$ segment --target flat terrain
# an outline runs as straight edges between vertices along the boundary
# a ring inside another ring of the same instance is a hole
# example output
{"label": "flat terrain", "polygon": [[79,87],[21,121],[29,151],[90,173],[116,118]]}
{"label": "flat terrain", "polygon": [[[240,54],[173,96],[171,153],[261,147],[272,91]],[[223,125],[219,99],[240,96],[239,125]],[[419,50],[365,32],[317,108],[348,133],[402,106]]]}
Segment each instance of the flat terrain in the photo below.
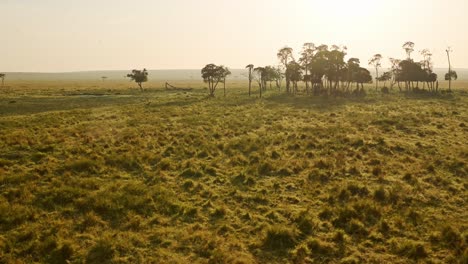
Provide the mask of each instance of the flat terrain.
{"label": "flat terrain", "polygon": [[140,92],[128,82],[56,81],[16,81],[0,92],[0,263],[147,263],[468,263],[468,100],[467,83],[455,82],[455,91],[450,94],[405,94],[394,90],[387,96],[369,91],[367,96],[358,98],[315,97],[303,94],[293,96],[269,90],[263,98],[248,97],[245,81],[229,82],[227,98],[218,88],[216,98],[208,98],[202,83],[190,81],[173,82],[176,86],[195,88],[187,91],[166,91],[160,88],[165,82],[148,83],[146,91]]}

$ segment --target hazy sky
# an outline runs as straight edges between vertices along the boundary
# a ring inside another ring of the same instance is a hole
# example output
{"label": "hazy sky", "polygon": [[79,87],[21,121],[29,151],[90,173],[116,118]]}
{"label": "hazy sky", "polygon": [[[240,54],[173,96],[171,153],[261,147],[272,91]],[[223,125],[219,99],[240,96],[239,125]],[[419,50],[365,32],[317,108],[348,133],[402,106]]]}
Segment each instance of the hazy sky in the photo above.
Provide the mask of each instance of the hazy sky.
{"label": "hazy sky", "polygon": [[[198,69],[209,63],[223,64],[232,68],[242,68],[251,63],[258,65],[277,65],[276,51],[286,45],[294,48],[296,56],[304,42],[344,45],[348,47],[348,56],[359,58],[364,66],[373,54],[380,53],[385,57],[405,57],[402,47],[403,42],[410,40],[416,43],[415,53],[424,48],[430,49],[434,54],[433,60],[436,67],[447,67],[445,49],[449,44],[453,50],[453,67],[468,68],[468,0],[296,0],[119,0],[0,0],[2,34],[0,40],[0,71],[45,71],[109,70],[138,68],[161,69]],[[419,54],[414,54],[415,59],[419,59]]]}

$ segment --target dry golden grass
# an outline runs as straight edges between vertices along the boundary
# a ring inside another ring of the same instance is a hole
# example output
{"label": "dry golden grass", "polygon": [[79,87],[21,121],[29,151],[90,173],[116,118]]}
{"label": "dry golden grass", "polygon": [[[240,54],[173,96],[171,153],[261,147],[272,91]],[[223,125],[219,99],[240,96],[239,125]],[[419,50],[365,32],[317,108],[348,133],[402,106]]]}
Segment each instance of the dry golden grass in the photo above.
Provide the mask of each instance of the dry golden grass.
{"label": "dry golden grass", "polygon": [[267,92],[265,98],[247,97],[244,83],[231,83],[227,98],[218,89],[216,98],[208,98],[199,83],[179,83],[196,88],[191,91],[166,91],[158,89],[162,83],[148,83],[149,90],[141,93],[127,83],[43,83],[13,84],[0,98],[0,263],[219,263],[394,263],[422,262],[467,263],[467,246],[468,98],[466,90],[458,89],[452,94],[403,94],[394,90],[389,96],[371,92],[364,98],[330,98],[302,95],[292,96],[274,91]]}

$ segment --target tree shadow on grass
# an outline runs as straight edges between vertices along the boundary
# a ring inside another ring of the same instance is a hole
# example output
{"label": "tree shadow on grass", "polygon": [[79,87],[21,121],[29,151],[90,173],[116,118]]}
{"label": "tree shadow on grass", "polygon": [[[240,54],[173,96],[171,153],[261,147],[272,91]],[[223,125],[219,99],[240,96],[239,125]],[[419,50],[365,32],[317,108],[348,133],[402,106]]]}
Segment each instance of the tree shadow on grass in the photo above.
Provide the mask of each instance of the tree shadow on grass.
{"label": "tree shadow on grass", "polygon": [[331,110],[349,104],[364,104],[375,103],[377,100],[377,98],[360,97],[345,97],[323,96],[301,95],[279,94],[276,94],[265,97],[265,102],[270,105],[289,105],[296,108],[314,109],[321,110]]}

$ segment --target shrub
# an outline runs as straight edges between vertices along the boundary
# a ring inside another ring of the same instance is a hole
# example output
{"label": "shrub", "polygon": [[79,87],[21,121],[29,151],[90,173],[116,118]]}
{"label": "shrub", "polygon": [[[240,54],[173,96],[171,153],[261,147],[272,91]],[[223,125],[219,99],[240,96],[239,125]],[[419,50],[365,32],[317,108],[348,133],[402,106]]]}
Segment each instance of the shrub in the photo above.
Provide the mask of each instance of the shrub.
{"label": "shrub", "polygon": [[461,244],[463,239],[462,238],[460,234],[456,229],[451,226],[445,226],[442,230],[441,235],[441,239],[447,247],[452,248],[457,248],[462,245]]}
{"label": "shrub", "polygon": [[387,196],[386,191],[383,187],[381,187],[374,191],[374,200],[375,200],[382,203],[386,201]]}
{"label": "shrub", "polygon": [[390,246],[393,252],[398,255],[403,256],[416,260],[422,259],[427,257],[429,255],[428,254],[423,244],[421,243],[409,240],[399,239],[391,239],[390,242]]}
{"label": "shrub", "polygon": [[281,252],[295,247],[297,243],[297,232],[293,229],[281,226],[272,226],[267,229],[265,238],[263,242],[263,245],[266,249],[274,251],[279,251]]}

